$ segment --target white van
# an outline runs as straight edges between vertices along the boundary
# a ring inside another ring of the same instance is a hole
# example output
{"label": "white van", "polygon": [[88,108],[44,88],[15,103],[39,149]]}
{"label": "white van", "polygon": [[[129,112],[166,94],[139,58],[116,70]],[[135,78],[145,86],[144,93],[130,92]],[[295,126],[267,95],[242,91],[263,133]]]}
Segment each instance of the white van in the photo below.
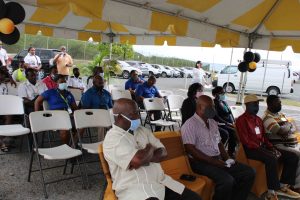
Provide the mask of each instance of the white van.
{"label": "white van", "polygon": [[[253,72],[247,73],[246,91],[250,93],[262,93],[260,92],[266,93],[269,95],[275,95],[282,94],[293,93],[293,89],[292,76],[291,72],[289,68],[290,62],[288,61],[275,61],[269,60],[266,68],[266,60],[260,61],[257,65],[257,69]],[[227,66],[217,74],[217,85],[223,87],[226,92],[230,93],[239,90],[239,86],[240,78],[241,73],[238,71],[238,67],[234,65],[230,66]],[[264,73],[265,75],[265,81],[264,78]]]}

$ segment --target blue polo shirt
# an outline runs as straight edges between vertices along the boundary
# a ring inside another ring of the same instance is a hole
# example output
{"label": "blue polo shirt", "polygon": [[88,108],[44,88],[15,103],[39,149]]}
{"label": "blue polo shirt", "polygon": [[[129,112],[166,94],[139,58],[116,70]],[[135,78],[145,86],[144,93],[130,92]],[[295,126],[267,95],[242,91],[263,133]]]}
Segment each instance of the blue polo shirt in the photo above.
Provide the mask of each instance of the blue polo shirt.
{"label": "blue polo shirt", "polygon": [[106,109],[111,108],[113,107],[112,100],[110,93],[107,90],[103,89],[101,95],[98,90],[93,86],[93,87],[89,89],[82,95],[81,102],[83,108],[86,109]]}
{"label": "blue polo shirt", "polygon": [[[73,95],[68,91],[65,91],[64,95],[62,96],[66,99],[65,100],[62,98],[58,90],[59,89],[51,89],[42,93],[41,96],[48,102],[50,110],[67,110],[69,105],[70,108],[72,104],[76,102]],[[67,100],[68,104],[66,103]]]}
{"label": "blue polo shirt", "polygon": [[148,82],[144,82],[143,84],[138,85],[135,91],[136,97],[141,96],[145,98],[150,98],[159,97],[159,93],[157,88],[155,86],[151,86],[151,87],[146,83]]}
{"label": "blue polo shirt", "polygon": [[125,84],[125,90],[129,90],[131,88],[132,90],[136,90],[137,86],[143,83],[140,82],[145,80],[141,79],[140,77],[138,81],[135,81],[131,78],[127,80]]}

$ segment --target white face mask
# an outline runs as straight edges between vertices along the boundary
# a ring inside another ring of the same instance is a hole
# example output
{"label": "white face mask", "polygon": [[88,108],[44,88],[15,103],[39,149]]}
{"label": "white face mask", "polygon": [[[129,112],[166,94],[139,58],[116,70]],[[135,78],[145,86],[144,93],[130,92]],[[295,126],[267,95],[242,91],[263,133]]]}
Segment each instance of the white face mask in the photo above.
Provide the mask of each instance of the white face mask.
{"label": "white face mask", "polygon": [[199,92],[199,90],[196,94],[196,98],[198,98],[203,95],[205,94],[203,92]]}

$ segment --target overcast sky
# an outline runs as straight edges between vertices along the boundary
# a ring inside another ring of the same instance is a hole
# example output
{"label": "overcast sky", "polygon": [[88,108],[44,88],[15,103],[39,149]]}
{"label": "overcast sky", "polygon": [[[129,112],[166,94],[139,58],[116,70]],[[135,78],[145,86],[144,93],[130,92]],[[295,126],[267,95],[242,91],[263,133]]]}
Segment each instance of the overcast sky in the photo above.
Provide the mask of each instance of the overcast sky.
{"label": "overcast sky", "polygon": [[[152,56],[173,57],[191,60],[195,61],[200,60],[203,62],[225,64],[229,64],[230,62],[231,53],[232,49],[230,48],[221,48],[219,45],[213,48],[197,47],[189,47],[167,46],[154,46],[138,45],[134,45],[133,47],[135,51],[139,52],[146,56]],[[292,62],[292,66],[300,69],[300,54],[294,53],[291,47],[287,47],[286,51],[280,52],[269,51],[269,59],[274,60],[288,60]],[[233,55],[232,64],[237,64],[239,60],[243,59],[243,54],[244,48],[233,48]],[[252,51],[260,53],[262,59],[267,59],[267,51],[259,50],[254,50]]]}

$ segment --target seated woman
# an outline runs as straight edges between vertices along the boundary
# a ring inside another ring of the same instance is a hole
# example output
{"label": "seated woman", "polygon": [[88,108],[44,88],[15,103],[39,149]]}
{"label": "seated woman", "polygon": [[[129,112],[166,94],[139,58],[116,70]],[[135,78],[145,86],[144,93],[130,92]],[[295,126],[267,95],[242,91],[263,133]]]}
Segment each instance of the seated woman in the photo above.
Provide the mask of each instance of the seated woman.
{"label": "seated woman", "polygon": [[224,125],[220,125],[221,128],[226,130],[227,131],[229,135],[228,144],[228,152],[229,156],[234,157],[235,149],[237,144],[235,131],[233,126],[234,122],[234,118],[232,114],[231,110],[226,101],[226,98],[225,93],[223,88],[219,86],[217,86],[212,90],[212,94],[215,98],[214,99],[215,108],[217,112],[217,114],[215,118],[215,120]]}
{"label": "seated woman", "polygon": [[[65,76],[61,75],[58,75],[55,80],[58,85],[58,89],[51,89],[46,91],[39,96],[38,97],[35,102],[35,111],[41,110],[40,109],[43,103],[43,101],[47,101],[49,105],[49,109],[52,110],[65,110],[72,114],[77,108],[76,102],[73,95],[68,91],[67,90],[67,85],[66,81]],[[60,131],[60,137],[62,141],[64,144],[68,144],[69,140],[69,135],[67,131]]]}
{"label": "seated woman", "polygon": [[[196,110],[196,102],[199,97],[204,94],[203,91],[203,85],[199,83],[194,83],[189,86],[187,96],[189,97],[184,100],[184,101],[181,108],[182,120],[182,125],[191,117],[193,116]],[[224,144],[228,141],[229,133],[224,129],[220,127],[219,126],[219,130],[221,137],[223,145]]]}

